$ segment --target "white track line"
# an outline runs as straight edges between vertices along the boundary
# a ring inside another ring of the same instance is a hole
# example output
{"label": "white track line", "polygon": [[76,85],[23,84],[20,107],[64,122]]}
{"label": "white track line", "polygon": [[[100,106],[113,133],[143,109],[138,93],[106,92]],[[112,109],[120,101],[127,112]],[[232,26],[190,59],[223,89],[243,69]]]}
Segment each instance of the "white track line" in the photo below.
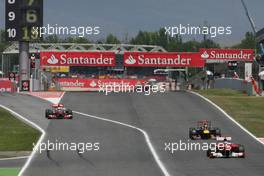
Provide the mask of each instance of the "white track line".
{"label": "white track line", "polygon": [[166,168],[160,159],[155,149],[150,140],[149,136],[146,131],[137,127],[127,124],[117,121],[103,118],[87,114],[75,111],[73,111],[74,113],[85,116],[91,118],[108,122],[120,125],[134,129],[142,133],[143,134],[147,144],[157,164],[161,170],[164,175],[165,176],[170,176],[170,175]]}
{"label": "white track line", "polygon": [[264,145],[264,143],[254,135],[250,132],[244,127],[240,124],[233,118],[228,114],[221,108],[213,102],[207,98],[203,96],[196,92],[190,91],[189,92],[191,93],[198,96],[204,100],[211,104],[220,111],[228,118],[234,123],[238,126],[249,135],[261,144]]}
{"label": "white track line", "polygon": [[33,127],[40,131],[42,134],[33,150],[30,155],[28,159],[20,171],[18,176],[22,176],[24,173],[27,167],[28,167],[32,160],[40,144],[44,138],[46,134],[44,130],[39,126],[35,123],[31,121],[19,114],[5,106],[1,105],[0,106],[0,107],[8,111],[13,115],[21,119],[28,124]]}
{"label": "white track line", "polygon": [[6,158],[1,158],[0,161],[4,161],[13,160],[25,159],[29,157],[30,156],[22,156],[18,157],[14,157]]}

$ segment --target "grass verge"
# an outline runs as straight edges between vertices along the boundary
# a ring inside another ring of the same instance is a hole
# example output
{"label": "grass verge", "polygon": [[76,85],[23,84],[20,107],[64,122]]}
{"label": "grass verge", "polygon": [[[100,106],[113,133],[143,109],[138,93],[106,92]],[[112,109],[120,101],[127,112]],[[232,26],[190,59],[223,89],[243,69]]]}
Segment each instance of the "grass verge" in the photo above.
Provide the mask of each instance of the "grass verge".
{"label": "grass verge", "polygon": [[205,90],[197,91],[197,92],[206,97],[215,103],[224,110],[230,115],[237,121],[251,132],[258,137],[264,137],[264,97],[251,97],[246,95],[241,92],[228,89],[208,89],[210,90]]}
{"label": "grass verge", "polygon": [[31,151],[33,147],[32,143],[36,143],[40,135],[40,132],[24,123],[19,120],[11,115],[10,113],[5,110],[1,108],[0,109],[0,150],[1,152],[6,151]]}
{"label": "grass verge", "polygon": [[0,168],[0,176],[17,176],[19,174],[20,168]]}

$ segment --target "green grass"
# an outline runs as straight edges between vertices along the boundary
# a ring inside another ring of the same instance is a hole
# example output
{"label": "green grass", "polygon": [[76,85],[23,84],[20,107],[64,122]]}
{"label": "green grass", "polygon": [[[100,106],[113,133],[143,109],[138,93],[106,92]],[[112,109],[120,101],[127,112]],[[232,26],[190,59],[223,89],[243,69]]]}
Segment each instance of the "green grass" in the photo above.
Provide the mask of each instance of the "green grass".
{"label": "green grass", "polygon": [[14,117],[8,112],[0,108],[0,151],[31,151],[33,147],[32,143],[37,141],[40,135],[40,132],[39,132],[33,128],[30,127],[16,118]]}
{"label": "green grass", "polygon": [[19,174],[20,168],[0,168],[0,176],[17,176]]}
{"label": "green grass", "polygon": [[244,96],[244,94],[243,94],[239,91],[228,89],[210,89],[206,90],[201,90],[197,92],[200,93],[204,95],[213,96]]}
{"label": "green grass", "polygon": [[264,137],[264,97],[258,97],[248,96],[242,93],[242,92],[226,89],[209,89],[211,90],[206,90],[198,91],[200,94],[210,99],[224,110],[242,125],[248,129],[248,130],[254,134],[259,137]]}

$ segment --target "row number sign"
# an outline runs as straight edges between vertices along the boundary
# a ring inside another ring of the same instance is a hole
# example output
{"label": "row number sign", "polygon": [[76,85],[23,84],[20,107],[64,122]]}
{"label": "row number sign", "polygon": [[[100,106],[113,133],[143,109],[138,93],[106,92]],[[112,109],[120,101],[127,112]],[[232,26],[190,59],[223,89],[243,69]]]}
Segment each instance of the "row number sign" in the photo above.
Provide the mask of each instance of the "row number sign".
{"label": "row number sign", "polygon": [[5,27],[6,25],[6,41],[35,41],[40,40],[40,37],[38,32],[39,27],[43,26],[43,0],[6,0],[6,12],[5,16],[6,16],[5,22],[6,21]]}

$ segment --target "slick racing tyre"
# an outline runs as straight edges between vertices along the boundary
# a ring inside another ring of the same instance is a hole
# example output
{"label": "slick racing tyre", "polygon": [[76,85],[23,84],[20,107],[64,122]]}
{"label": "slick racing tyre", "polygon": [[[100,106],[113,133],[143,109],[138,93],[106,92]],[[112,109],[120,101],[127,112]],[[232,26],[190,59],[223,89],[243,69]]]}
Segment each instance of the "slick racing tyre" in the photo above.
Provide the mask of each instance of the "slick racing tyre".
{"label": "slick racing tyre", "polygon": [[46,109],[45,113],[45,117],[49,119],[51,118],[48,116],[52,114],[52,112],[50,109]]}
{"label": "slick racing tyre", "polygon": [[66,110],[66,114],[71,115],[70,119],[74,118],[73,117],[73,113],[72,110],[68,109]]}
{"label": "slick racing tyre", "polygon": [[210,149],[206,151],[208,152],[206,153],[207,157],[212,159],[213,158],[214,158],[212,154]]}
{"label": "slick racing tyre", "polygon": [[194,128],[190,128],[189,131],[189,137],[191,140],[195,140],[195,137],[193,136],[196,136],[196,130]]}

